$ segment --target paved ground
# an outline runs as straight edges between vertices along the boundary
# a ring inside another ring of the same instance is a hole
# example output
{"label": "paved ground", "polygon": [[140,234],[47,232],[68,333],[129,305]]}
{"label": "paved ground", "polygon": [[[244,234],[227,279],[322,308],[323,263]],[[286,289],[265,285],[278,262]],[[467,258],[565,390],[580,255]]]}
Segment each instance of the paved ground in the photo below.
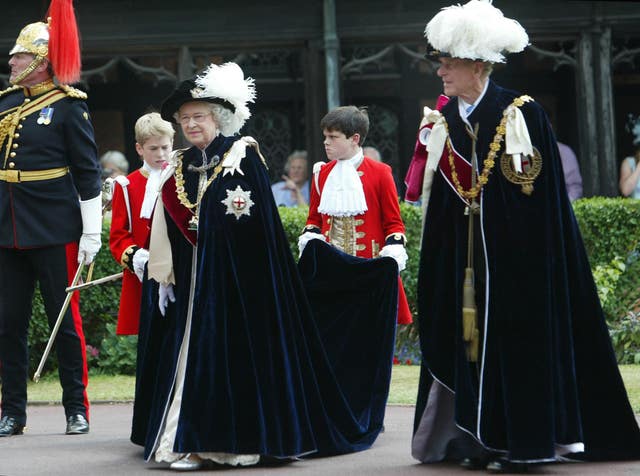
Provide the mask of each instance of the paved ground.
{"label": "paved ground", "polygon": [[[128,441],[132,408],[130,404],[102,404],[92,406],[92,429],[90,435],[67,436],[63,434],[65,425],[63,409],[59,406],[32,406],[28,408],[29,426],[24,435],[0,439],[0,476],[49,476],[86,475],[90,476],[137,475],[155,476],[176,473],[166,469],[166,465],[143,462],[141,449]],[[400,476],[409,475],[436,476],[484,474],[484,472],[470,472],[453,465],[419,465],[409,454],[413,407],[390,406],[388,410],[385,423],[386,431],[369,451],[338,457],[314,459],[294,463],[283,466],[209,470],[198,474],[220,472],[253,475],[363,475],[372,476],[379,475]],[[612,475],[640,475],[640,462],[625,463],[587,464],[562,464],[537,467],[530,474],[591,475],[603,476]]]}

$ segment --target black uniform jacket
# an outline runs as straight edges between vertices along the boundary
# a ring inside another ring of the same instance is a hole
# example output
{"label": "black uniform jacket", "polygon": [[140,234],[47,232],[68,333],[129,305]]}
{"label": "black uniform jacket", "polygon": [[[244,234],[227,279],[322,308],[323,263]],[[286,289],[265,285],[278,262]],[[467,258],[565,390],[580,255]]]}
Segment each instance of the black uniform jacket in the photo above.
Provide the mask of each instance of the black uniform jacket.
{"label": "black uniform jacket", "polygon": [[57,178],[33,181],[15,182],[0,179],[0,247],[29,248],[62,244],[78,240],[82,231],[82,223],[79,201],[94,198],[100,193],[100,173],[93,128],[84,99],[84,93],[68,87],[54,87],[53,90],[64,91],[65,95],[49,106],[35,109],[31,114],[21,118],[15,128],[10,127],[7,118],[19,107],[33,104],[51,91],[32,96],[26,88],[10,88],[0,93],[0,139],[8,126],[9,132],[0,145],[0,169],[25,171],[48,170],[69,167],[69,173]]}

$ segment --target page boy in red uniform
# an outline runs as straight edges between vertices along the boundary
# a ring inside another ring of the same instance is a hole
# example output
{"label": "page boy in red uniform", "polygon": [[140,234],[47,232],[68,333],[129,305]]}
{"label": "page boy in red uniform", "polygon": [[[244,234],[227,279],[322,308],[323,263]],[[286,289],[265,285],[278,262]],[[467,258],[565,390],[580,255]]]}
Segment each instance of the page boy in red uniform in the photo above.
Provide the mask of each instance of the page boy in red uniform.
{"label": "page boy in red uniform", "polygon": [[157,196],[161,171],[172,150],[174,131],[171,123],[163,120],[159,114],[154,112],[140,116],[135,125],[136,150],[143,161],[143,166],[126,177],[122,176],[116,178],[112,206],[112,218],[110,234],[110,248],[113,256],[124,268],[124,272],[116,333],[120,335],[138,335],[141,296],[144,271],[148,256],[148,243],[150,227],[150,218]]}
{"label": "page boy in red uniform", "polygon": [[[397,260],[399,272],[404,269],[407,262],[405,228],[401,218],[396,186],[389,166],[364,156],[361,146],[368,132],[369,120],[366,111],[355,106],[344,106],[333,109],[321,121],[320,126],[325,137],[324,144],[329,163],[315,163],[311,189],[309,214],[304,231],[299,240],[300,253],[310,239],[322,239],[350,255],[366,258],[375,258],[379,256],[388,256]],[[403,286],[400,280],[398,300],[398,324],[408,324],[413,322]]]}

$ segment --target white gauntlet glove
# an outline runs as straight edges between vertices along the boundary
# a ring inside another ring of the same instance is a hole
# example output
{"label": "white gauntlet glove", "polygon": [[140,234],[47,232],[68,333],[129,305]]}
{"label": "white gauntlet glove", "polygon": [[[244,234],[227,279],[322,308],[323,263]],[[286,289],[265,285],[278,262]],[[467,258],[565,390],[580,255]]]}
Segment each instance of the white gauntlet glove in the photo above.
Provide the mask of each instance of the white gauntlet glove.
{"label": "white gauntlet glove", "polygon": [[379,256],[384,257],[390,257],[397,261],[398,267],[399,272],[403,271],[406,267],[406,263],[408,259],[408,255],[404,246],[400,244],[391,244],[383,247],[380,251]]}
{"label": "white gauntlet glove", "polygon": [[83,225],[83,231],[79,242],[78,259],[78,264],[84,259],[84,264],[89,264],[93,261],[101,246],[102,218],[102,204],[101,193],[92,199],[80,201],[80,206]]}
{"label": "white gauntlet glove", "polygon": [[160,283],[159,288],[159,299],[158,303],[160,311],[162,316],[165,316],[167,308],[169,301],[175,302],[175,295],[173,290],[173,286],[170,282],[169,284]]}
{"label": "white gauntlet glove", "polygon": [[134,272],[140,281],[142,283],[144,275],[144,270],[147,262],[149,258],[149,253],[147,249],[141,248],[135,252],[133,256],[132,263]]}
{"label": "white gauntlet glove", "polygon": [[299,253],[299,257],[301,256],[308,242],[314,239],[318,239],[326,242],[325,236],[319,233],[310,232],[306,232],[299,236],[298,243]]}

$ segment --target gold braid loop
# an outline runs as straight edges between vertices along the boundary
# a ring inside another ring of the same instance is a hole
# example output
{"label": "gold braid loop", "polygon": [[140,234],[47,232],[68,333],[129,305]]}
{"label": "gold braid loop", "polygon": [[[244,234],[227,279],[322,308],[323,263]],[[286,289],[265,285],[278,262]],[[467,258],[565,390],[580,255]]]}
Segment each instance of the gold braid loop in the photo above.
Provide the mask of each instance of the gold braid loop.
{"label": "gold braid loop", "polygon": [[[483,170],[478,177],[476,185],[468,190],[464,190],[459,180],[455,167],[455,163],[453,153],[453,149],[449,135],[448,124],[444,122],[447,136],[448,158],[451,171],[451,177],[460,196],[468,202],[477,197],[483,188],[488,182],[490,174],[495,165],[496,156],[501,147],[501,143],[506,132],[506,122],[508,118],[509,106],[503,112],[502,118],[496,130],[493,140],[489,146],[489,152],[484,162]],[[513,100],[512,106],[520,107],[526,102],[533,100],[530,96],[524,95]]]}
{"label": "gold braid loop", "polygon": [[180,203],[190,210],[197,207],[201,202],[205,192],[221,171],[223,160],[221,160],[214,170],[211,176],[204,187],[198,191],[197,197],[195,203],[190,202],[187,196],[185,188],[184,189],[185,182],[182,169],[183,169],[183,153],[181,152],[176,155],[176,168],[175,172],[176,188],[176,192]]}
{"label": "gold braid loop", "polygon": [[[0,121],[0,151],[3,146],[9,137],[13,137],[15,131],[20,119],[19,108],[15,108],[16,110],[5,115]],[[8,144],[5,151],[5,162],[9,155],[10,149],[10,144]]]}

